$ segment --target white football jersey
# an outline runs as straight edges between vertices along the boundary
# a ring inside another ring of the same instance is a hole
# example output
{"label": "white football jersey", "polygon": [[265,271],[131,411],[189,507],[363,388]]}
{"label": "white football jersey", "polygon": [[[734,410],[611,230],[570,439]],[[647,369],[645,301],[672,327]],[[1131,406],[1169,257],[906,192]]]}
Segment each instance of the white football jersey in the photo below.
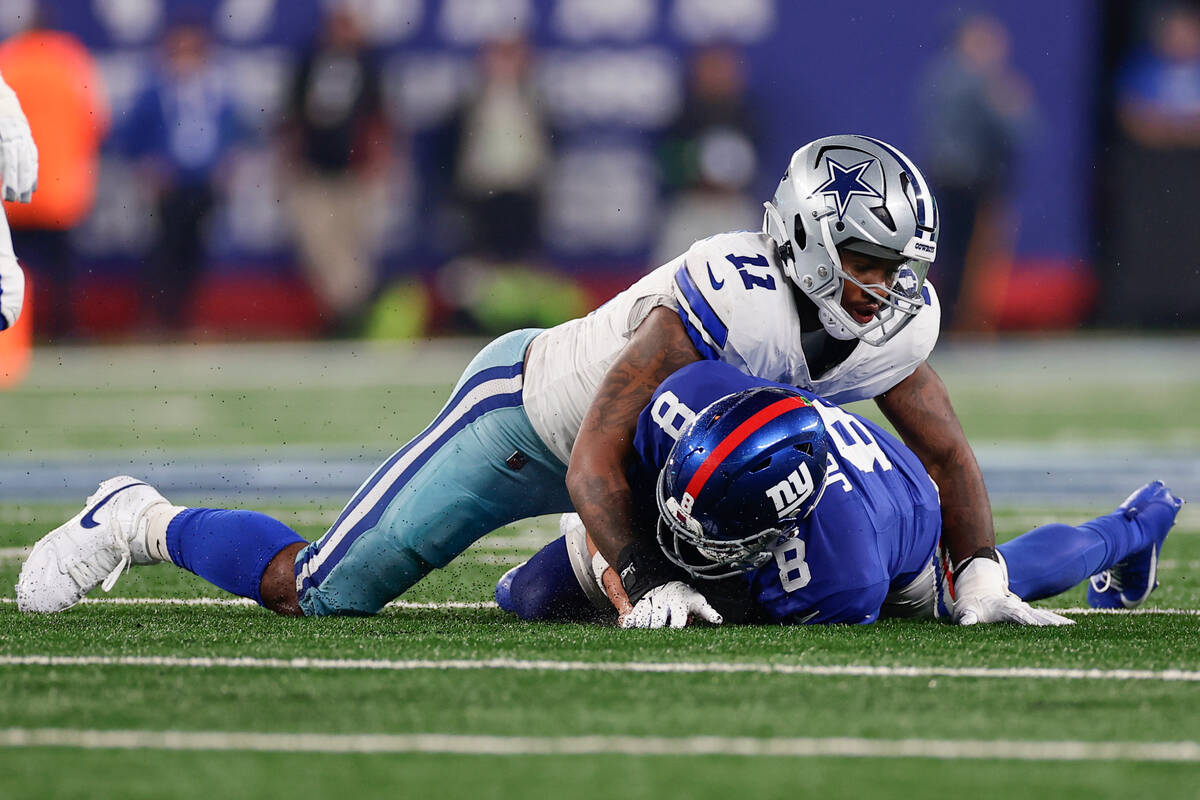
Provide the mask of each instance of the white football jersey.
{"label": "white football jersey", "polygon": [[0,331],[15,323],[20,313],[24,297],[25,278],[14,254],[10,230],[5,216],[0,208]]}
{"label": "white football jersey", "polygon": [[753,376],[802,387],[840,404],[876,397],[913,373],[932,351],[940,327],[940,310],[934,288],[926,282],[926,306],[904,330],[879,348],[860,342],[846,359],[818,378],[811,377],[801,345],[801,329],[792,288],[776,260],[773,242],[762,232],[724,233],[696,242],[685,254],[656,269],[589,315],[547,330],[534,339],[528,354],[524,388],[524,405],[536,432],[566,464],[576,436],[600,381],[627,340],[654,307],[661,305],[677,310],[688,334],[703,358],[723,361]]}

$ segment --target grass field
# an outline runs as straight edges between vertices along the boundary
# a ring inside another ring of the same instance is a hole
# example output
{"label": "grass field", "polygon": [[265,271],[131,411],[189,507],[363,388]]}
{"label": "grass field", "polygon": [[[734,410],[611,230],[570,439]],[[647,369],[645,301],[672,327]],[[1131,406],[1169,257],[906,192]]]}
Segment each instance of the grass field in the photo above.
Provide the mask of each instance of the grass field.
{"label": "grass field", "polygon": [[[0,396],[0,475],[0,797],[170,797],[340,795],[347,797],[699,797],[758,796],[921,797],[939,791],[985,797],[1200,797],[1200,512],[1187,506],[1164,551],[1160,587],[1142,614],[1086,614],[1082,588],[1043,604],[1068,611],[1079,623],[1067,629],[953,628],[933,623],[887,622],[864,628],[721,628],[625,632],[603,627],[519,624],[489,604],[496,577],[553,536],[553,519],[521,523],[483,539],[448,569],[434,574],[378,618],[284,620],[228,598],[196,577],[168,567],[133,570],[112,591],[59,616],[18,615],[11,591],[26,547],[70,515],[111,467],[156,479],[188,460],[258,464],[268,475],[248,494],[231,483],[226,496],[172,491],[173,501],[252,506],[275,514],[308,537],[319,536],[345,499],[317,474],[310,493],[272,492],[271,474],[290,482],[289,465],[363,462],[362,474],[424,424],[476,344],[443,343],[429,349],[290,346],[40,351],[27,384]],[[1078,340],[945,349],[937,361],[986,470],[1017,462],[1005,501],[995,509],[1001,539],[1048,521],[1076,522],[1111,509],[1125,494],[1094,501],[1082,482],[1096,464],[1113,464],[1126,491],[1156,476],[1184,491],[1200,485],[1200,340]],[[1070,472],[1038,470],[1040,453]],[[1020,486],[1039,489],[1038,502],[1020,502]],[[1145,474],[1152,462],[1178,474]]]}

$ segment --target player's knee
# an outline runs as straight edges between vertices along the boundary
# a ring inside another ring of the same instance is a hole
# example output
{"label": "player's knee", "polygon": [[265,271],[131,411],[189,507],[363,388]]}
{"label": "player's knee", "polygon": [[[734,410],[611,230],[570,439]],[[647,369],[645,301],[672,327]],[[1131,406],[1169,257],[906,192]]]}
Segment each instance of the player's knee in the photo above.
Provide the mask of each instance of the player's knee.
{"label": "player's knee", "polygon": [[564,610],[559,588],[546,580],[535,569],[521,568],[513,577],[509,595],[509,608],[522,619],[532,621],[551,620],[560,618]]}
{"label": "player's knee", "polygon": [[497,600],[504,594],[502,607],[523,619],[533,621],[570,621],[585,619],[593,609],[572,571],[564,542],[562,537],[544,548],[525,564],[503,578],[501,582],[507,586],[497,586]]}

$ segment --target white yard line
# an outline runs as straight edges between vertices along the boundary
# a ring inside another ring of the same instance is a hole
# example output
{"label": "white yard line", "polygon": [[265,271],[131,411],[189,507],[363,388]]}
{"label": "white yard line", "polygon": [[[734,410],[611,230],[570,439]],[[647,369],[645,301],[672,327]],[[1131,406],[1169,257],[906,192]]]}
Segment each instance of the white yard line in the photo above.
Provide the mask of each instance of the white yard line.
{"label": "white yard line", "polygon": [[[145,605],[237,607],[256,606],[252,600],[236,597],[203,597],[181,598],[159,597],[96,597],[83,599],[79,605]],[[1151,607],[1128,610],[1124,609],[1098,609],[1074,607],[1047,609],[1056,613],[1068,615],[1108,615],[1200,616],[1200,609]],[[396,600],[389,602],[386,608],[400,610],[444,610],[467,609],[491,609],[499,607],[494,601],[458,601],[420,602]],[[14,597],[0,597],[0,605],[12,605],[16,602]]]}
{"label": "white yard line", "polygon": [[[145,605],[237,607],[254,607],[258,605],[252,600],[239,597],[203,597],[181,598],[146,597],[100,597],[83,599],[79,605],[104,605],[131,606]],[[418,602],[395,600],[388,604],[388,608],[401,609],[436,610],[497,608],[495,601],[462,601]],[[0,598],[0,604],[15,604],[15,597]]]}
{"label": "white yard line", "polygon": [[602,662],[513,659],[509,658],[432,660],[342,659],[301,658],[283,659],[243,657],[112,656],[67,656],[30,654],[26,655],[0,655],[0,666],[111,666],[196,668],[237,668],[287,670],[366,670],[389,671],[438,670],[502,670],[564,672],[603,672],[669,674],[758,674],[888,678],[892,677],[925,678],[1044,679],[1185,682],[1200,682],[1200,670],[1117,670],[1022,667],[1000,668],[974,667],[837,665],[780,664],[745,662]]}
{"label": "white yard line", "polygon": [[236,751],[334,754],[339,753],[428,753],[507,756],[572,755],[799,757],[930,758],[942,760],[1102,761],[1200,762],[1200,742],[953,740],[920,739],[804,738],[601,736],[501,736],[437,734],[381,734],[261,733],[257,732],[46,729],[0,728],[0,747],[71,747],[91,749],[144,749],[182,751]]}

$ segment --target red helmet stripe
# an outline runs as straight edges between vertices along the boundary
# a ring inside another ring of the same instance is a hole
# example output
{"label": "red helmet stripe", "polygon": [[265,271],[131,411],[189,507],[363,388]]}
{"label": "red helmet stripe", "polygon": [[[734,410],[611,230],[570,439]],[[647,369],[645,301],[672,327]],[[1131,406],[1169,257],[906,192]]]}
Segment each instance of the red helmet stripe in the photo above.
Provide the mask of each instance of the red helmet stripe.
{"label": "red helmet stripe", "polygon": [[689,482],[685,492],[695,499],[709,478],[731,452],[756,431],[774,419],[791,410],[810,405],[803,397],[795,396],[780,400],[760,410],[740,425],[723,440],[704,461]]}

